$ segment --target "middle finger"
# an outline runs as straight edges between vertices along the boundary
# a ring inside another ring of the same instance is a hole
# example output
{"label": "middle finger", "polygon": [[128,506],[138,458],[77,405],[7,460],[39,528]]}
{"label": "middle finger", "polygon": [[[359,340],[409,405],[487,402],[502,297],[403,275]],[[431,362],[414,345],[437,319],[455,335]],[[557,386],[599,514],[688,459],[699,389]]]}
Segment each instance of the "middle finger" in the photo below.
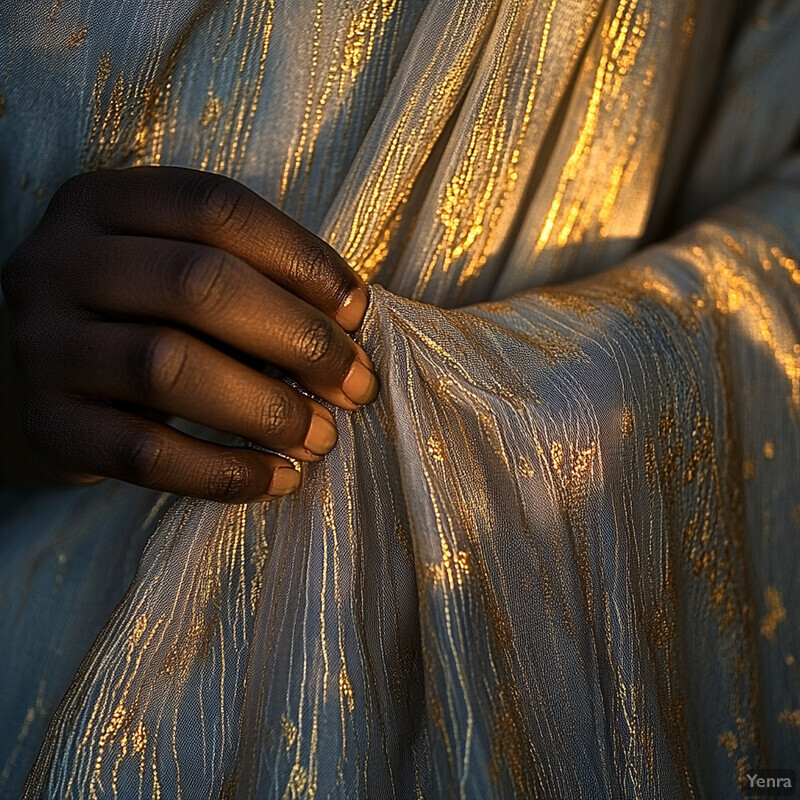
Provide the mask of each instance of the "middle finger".
{"label": "middle finger", "polygon": [[88,271],[90,277],[79,299],[91,310],[125,316],[148,317],[189,326],[254,357],[281,367],[314,393],[339,406],[352,410],[376,397],[378,386],[372,363],[362,348],[325,314],[223,250],[192,243],[143,237],[101,236],[86,256],[95,268]]}

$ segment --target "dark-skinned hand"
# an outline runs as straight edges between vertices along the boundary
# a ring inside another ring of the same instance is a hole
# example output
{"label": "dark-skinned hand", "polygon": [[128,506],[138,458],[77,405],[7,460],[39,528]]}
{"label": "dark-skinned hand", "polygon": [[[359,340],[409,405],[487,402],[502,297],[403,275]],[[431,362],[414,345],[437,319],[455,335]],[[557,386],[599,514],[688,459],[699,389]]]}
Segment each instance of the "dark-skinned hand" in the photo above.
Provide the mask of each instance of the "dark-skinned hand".
{"label": "dark-skinned hand", "polygon": [[276,367],[318,397],[351,411],[375,399],[378,387],[368,356],[347,334],[360,326],[368,300],[367,286],[332,248],[239,183],[218,175],[171,167],[144,167],[86,174],[70,179],[56,192],[40,225],[8,260],[1,278],[9,313],[9,330],[20,431],[50,473],[75,484],[111,477],[160,490],[226,502],[268,500],[294,491],[300,477],[286,458],[246,447],[224,446],[179,431],[165,422],[172,415],[241,437],[298,460],[317,461],[335,445],[336,433],[330,412],[277,377],[262,374],[263,365]]}

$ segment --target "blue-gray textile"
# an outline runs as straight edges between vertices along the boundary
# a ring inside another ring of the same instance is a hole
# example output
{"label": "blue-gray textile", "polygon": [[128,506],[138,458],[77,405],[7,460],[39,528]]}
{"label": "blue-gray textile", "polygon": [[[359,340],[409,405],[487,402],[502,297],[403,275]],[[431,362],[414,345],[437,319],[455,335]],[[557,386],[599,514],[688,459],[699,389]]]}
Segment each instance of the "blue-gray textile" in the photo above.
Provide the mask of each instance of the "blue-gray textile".
{"label": "blue-gray textile", "polygon": [[141,164],[181,165],[231,174],[325,238],[373,285],[370,306],[358,338],[377,366],[382,388],[377,402],[354,413],[334,408],[340,442],[322,462],[303,466],[301,490],[278,503],[231,506],[161,494],[113,482],[80,489],[3,490],[0,494],[0,796],[57,799],[528,798],[586,800],[737,797],[748,770],[800,767],[800,158],[791,154],[800,134],[800,2],[796,0],[470,0],[6,0],[0,8],[0,261],[33,229],[58,185],[80,170]]}

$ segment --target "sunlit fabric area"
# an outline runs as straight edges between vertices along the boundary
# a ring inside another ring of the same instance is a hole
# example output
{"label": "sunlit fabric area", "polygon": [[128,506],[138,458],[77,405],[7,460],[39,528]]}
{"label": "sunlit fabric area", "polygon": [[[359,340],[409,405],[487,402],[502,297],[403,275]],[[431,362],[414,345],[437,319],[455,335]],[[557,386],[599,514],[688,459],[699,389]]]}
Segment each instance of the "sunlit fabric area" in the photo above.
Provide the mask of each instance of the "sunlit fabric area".
{"label": "sunlit fabric area", "polygon": [[86,487],[0,486],[0,797],[230,800],[524,798],[543,800],[712,800],[739,797],[748,772],[800,768],[800,0],[139,0],[25,0],[0,6],[0,264],[33,231],[57,188],[75,173],[143,165],[178,166],[221,173],[241,182],[330,244],[371,286],[366,318],[354,337],[374,363],[381,385],[377,401],[351,413],[329,404],[340,439],[323,461],[302,464],[298,492],[270,503],[227,504],[164,493],[113,480]]}

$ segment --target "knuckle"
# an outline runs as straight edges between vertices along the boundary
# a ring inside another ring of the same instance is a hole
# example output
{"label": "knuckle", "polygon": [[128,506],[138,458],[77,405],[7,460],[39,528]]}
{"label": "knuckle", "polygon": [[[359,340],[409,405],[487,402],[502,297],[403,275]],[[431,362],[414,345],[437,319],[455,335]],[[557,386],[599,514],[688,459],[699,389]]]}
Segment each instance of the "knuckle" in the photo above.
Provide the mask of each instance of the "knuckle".
{"label": "knuckle", "polygon": [[282,393],[269,394],[260,410],[259,417],[260,429],[269,434],[274,434],[284,429],[291,422],[292,416],[292,405],[288,398]]}
{"label": "knuckle", "polygon": [[227,271],[227,262],[223,253],[208,252],[194,255],[181,264],[176,273],[176,293],[178,301],[190,309],[197,311],[210,312],[219,310],[225,303],[227,297],[225,276]]}
{"label": "knuckle", "polygon": [[189,187],[191,212],[202,227],[213,232],[235,235],[242,233],[247,227],[253,211],[253,196],[244,186],[230,179],[218,175],[204,174],[192,180]]}
{"label": "knuckle", "polygon": [[211,472],[206,480],[206,488],[204,493],[210,498],[222,502],[229,502],[241,499],[246,495],[252,480],[252,472],[249,466],[242,459],[235,457],[228,457]]}
{"label": "knuckle", "polygon": [[60,185],[54,193],[50,204],[52,208],[68,207],[78,199],[82,198],[88,184],[91,180],[91,173],[79,173],[69,178]]}
{"label": "knuckle", "polygon": [[162,398],[169,395],[178,387],[188,359],[188,345],[184,337],[177,332],[166,330],[158,330],[144,338],[143,342],[134,354],[133,374],[138,377],[141,389],[148,398]]}
{"label": "knuckle", "polygon": [[163,436],[155,432],[136,430],[123,441],[121,449],[124,473],[131,482],[141,485],[155,484],[160,467],[164,461],[167,445]]}
{"label": "knuckle", "polygon": [[49,202],[45,215],[46,218],[76,216],[85,216],[89,218],[93,216],[90,211],[98,173],[81,173],[73,176],[68,179],[57,188]]}
{"label": "knuckle", "polygon": [[299,329],[295,338],[295,349],[300,359],[307,364],[316,364],[323,360],[333,349],[334,341],[334,334],[332,326],[323,320],[313,320]]}
{"label": "knuckle", "polygon": [[309,236],[304,236],[300,242],[288,249],[284,267],[286,275],[293,283],[306,284],[316,283],[335,272],[335,267],[332,254],[328,250],[321,242]]}

